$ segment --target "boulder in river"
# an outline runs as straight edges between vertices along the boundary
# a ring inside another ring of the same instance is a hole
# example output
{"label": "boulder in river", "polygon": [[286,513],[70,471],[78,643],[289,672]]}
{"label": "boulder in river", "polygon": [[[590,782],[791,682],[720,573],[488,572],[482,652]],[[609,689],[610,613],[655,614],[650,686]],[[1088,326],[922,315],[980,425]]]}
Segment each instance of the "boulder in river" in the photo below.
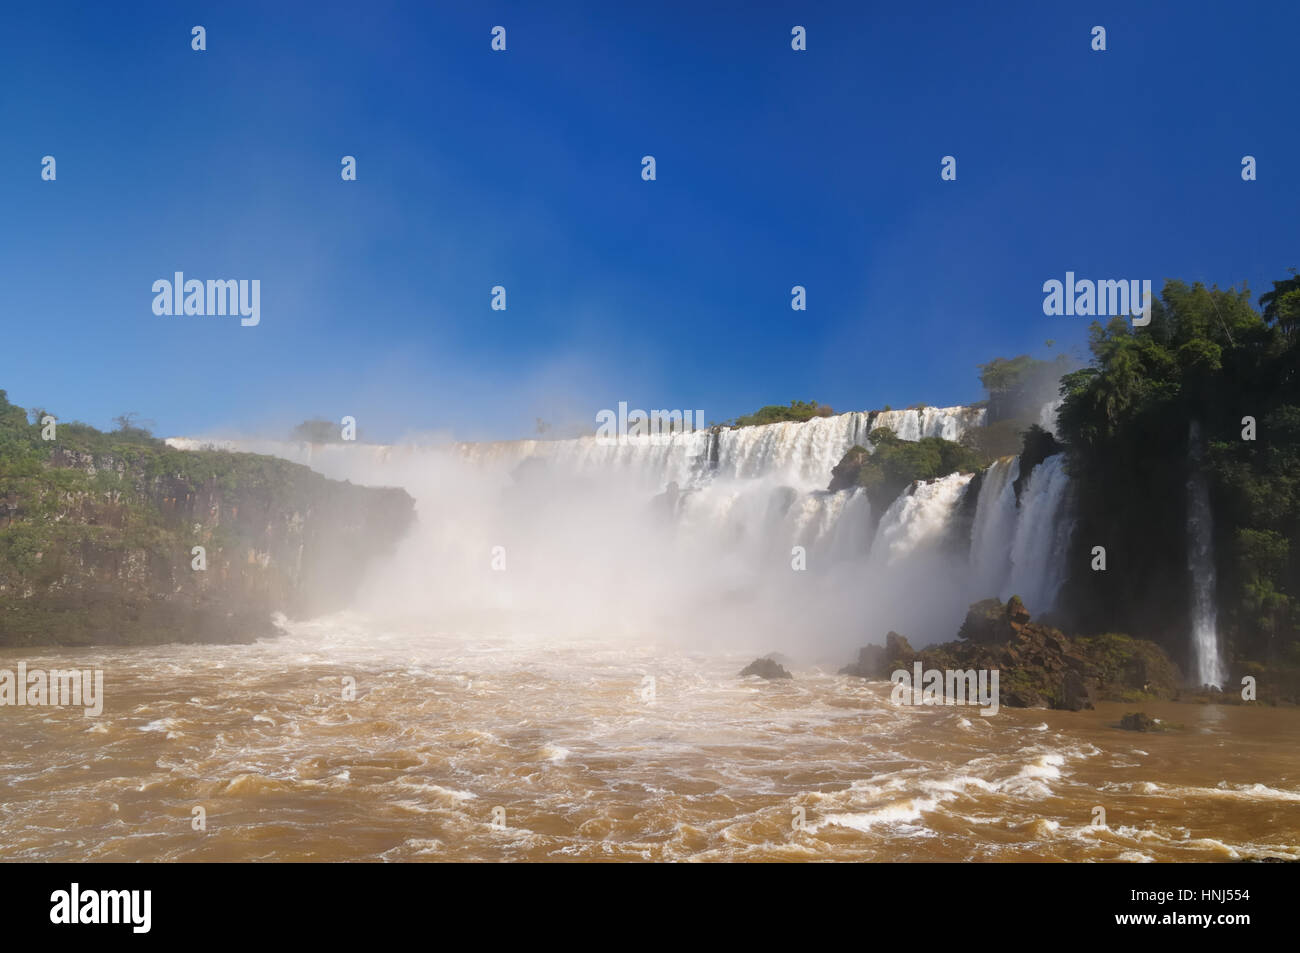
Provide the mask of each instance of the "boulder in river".
{"label": "boulder in river", "polygon": [[1120,726],[1123,730],[1139,731],[1150,731],[1158,729],[1158,722],[1153,718],[1141,712],[1126,713],[1121,719]]}
{"label": "boulder in river", "polygon": [[758,658],[739,673],[740,677],[755,675],[768,679],[789,679],[793,677],[786,669],[773,659],[769,658]]}

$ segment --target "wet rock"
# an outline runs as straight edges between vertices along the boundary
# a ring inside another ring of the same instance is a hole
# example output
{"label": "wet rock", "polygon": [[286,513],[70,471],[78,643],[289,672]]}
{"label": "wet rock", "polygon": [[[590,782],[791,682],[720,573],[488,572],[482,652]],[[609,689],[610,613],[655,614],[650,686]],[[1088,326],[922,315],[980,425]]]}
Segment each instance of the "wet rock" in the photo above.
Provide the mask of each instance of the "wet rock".
{"label": "wet rock", "polygon": [[991,598],[974,603],[970,606],[958,634],[959,638],[976,644],[989,645],[1004,642],[1010,637],[1012,633],[1003,604],[999,599]]}
{"label": "wet rock", "polygon": [[1027,625],[1030,621],[1031,616],[1024,603],[1018,595],[1012,595],[1006,606],[1006,618],[1013,629],[1017,629],[1021,626]]}
{"label": "wet rock", "polygon": [[1133,712],[1124,714],[1120,722],[1120,728],[1133,731],[1152,731],[1158,729],[1158,721],[1142,712]]}
{"label": "wet rock", "polygon": [[885,649],[885,656],[893,663],[909,663],[917,653],[905,637],[891,630],[886,636]]}
{"label": "wet rock", "polygon": [[884,668],[884,647],[876,645],[870,645],[860,648],[857,661],[841,668],[839,674],[859,677],[869,679],[875,679],[884,677],[881,673]]}
{"label": "wet rock", "polygon": [[865,448],[859,445],[854,445],[832,469],[832,478],[828,488],[828,492],[837,492],[844,489],[849,489],[857,485],[858,477],[862,467],[871,455]]}
{"label": "wet rock", "polygon": [[1094,708],[1098,699],[1138,702],[1173,697],[1178,683],[1177,669],[1156,643],[1115,634],[1073,639],[1051,626],[1033,622],[1025,604],[1016,596],[1005,604],[993,597],[970,605],[957,640],[915,651],[903,636],[890,632],[884,647],[868,646],[860,650],[858,661],[840,672],[872,679],[888,679],[895,669],[910,670],[917,661],[927,670],[998,671],[1000,702],[1008,707],[1042,707],[1075,711]]}
{"label": "wet rock", "polygon": [[784,667],[771,658],[758,658],[739,673],[740,677],[756,675],[766,679],[789,679],[793,677]]}
{"label": "wet rock", "polygon": [[1076,711],[1095,708],[1092,680],[1084,677],[1079,671],[1072,669],[1065,672],[1062,682],[1062,689],[1059,707],[1065,710]]}
{"label": "wet rock", "polygon": [[1051,433],[1035,423],[1024,435],[1024,441],[1019,463],[1019,476],[1013,483],[1013,490],[1018,503],[1035,467],[1049,457],[1061,452],[1064,448]]}
{"label": "wet rock", "polygon": [[860,649],[857,661],[840,669],[839,674],[849,675],[874,680],[888,679],[892,672],[900,668],[909,669],[918,654],[905,637],[895,632],[891,631],[886,635],[885,646],[873,645],[864,646]]}

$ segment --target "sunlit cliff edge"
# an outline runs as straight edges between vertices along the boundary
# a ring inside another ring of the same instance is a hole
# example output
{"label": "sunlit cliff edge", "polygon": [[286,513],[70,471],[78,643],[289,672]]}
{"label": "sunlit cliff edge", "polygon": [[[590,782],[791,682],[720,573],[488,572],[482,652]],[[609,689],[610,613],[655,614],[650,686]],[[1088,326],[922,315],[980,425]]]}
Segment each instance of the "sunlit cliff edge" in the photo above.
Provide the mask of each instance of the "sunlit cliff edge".
{"label": "sunlit cliff edge", "polygon": [[152,644],[166,642],[247,642],[273,632],[272,613],[306,617],[343,607],[376,556],[390,551],[413,521],[414,500],[402,489],[361,487],[329,479],[299,464],[249,453],[174,450],[136,427],[105,434],[76,422],[42,426],[43,410],[29,415],[0,392],[0,645]]}

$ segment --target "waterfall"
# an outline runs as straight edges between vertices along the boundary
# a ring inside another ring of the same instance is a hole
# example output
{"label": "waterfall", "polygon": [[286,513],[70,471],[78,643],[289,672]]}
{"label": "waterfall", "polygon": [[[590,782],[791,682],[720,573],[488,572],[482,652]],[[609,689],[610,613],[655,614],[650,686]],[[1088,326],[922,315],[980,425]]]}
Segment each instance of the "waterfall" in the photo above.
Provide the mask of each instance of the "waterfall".
{"label": "waterfall", "polygon": [[1216,574],[1213,541],[1213,520],[1208,484],[1204,470],[1204,445],[1198,421],[1192,420],[1189,431],[1188,519],[1187,523],[1188,567],[1191,578],[1192,653],[1197,684],[1222,688],[1227,677],[1217,637]]}
{"label": "waterfall", "polygon": [[509,469],[530,458],[539,458],[572,475],[622,473],[653,489],[674,482],[685,488],[719,479],[776,479],[801,489],[826,488],[831,470],[854,444],[870,447],[868,436],[871,429],[888,428],[907,441],[937,435],[956,442],[971,428],[983,425],[985,409],[956,407],[873,412],[852,412],[800,422],[785,422],[712,432],[694,431],[658,436],[632,436],[616,442],[587,437],[553,441],[531,440],[430,445],[313,444],[253,439],[207,441],[172,437],[166,443],[182,450],[209,446],[275,455],[308,465],[327,475],[355,480],[373,466],[395,471],[435,456],[456,456],[481,469]]}
{"label": "waterfall", "polygon": [[926,407],[921,409],[911,409],[899,411],[884,411],[877,413],[871,425],[873,429],[883,427],[891,430],[904,440],[914,441],[927,437],[940,437],[952,441],[958,441],[968,428],[975,426],[983,426],[986,410],[966,408],[940,408]]}
{"label": "waterfall", "polygon": [[1074,523],[1069,514],[1068,475],[1064,468],[1065,454],[1051,456],[1034,468],[1017,503],[1013,485],[1020,475],[1019,457],[1006,457],[994,462],[984,474],[972,527],[969,553],[971,598],[1020,596],[1032,613],[1039,614],[1052,610],[1067,575],[1068,548]]}
{"label": "waterfall", "polygon": [[[1049,609],[1064,573],[1061,528],[1066,481],[1059,457],[1037,467],[1018,506],[1012,486],[1020,471],[1017,457],[1000,459],[983,475],[977,500],[968,500],[973,475],[960,473],[913,485],[876,513],[862,487],[828,493],[831,470],[854,444],[870,447],[869,432],[883,427],[910,441],[936,435],[955,440],[984,421],[984,409],[955,407],[848,413],[808,421],[608,442],[587,438],[427,445],[311,444],[255,440],[217,441],[224,448],[273,454],[356,484],[404,486],[417,500],[418,525],[393,559],[362,587],[369,601],[361,608],[472,626],[488,607],[509,608],[533,631],[575,632],[625,626],[672,634],[698,645],[738,638],[768,650],[824,650],[835,659],[893,628],[920,645],[952,639],[972,600],[1018,591],[1036,613]],[[186,450],[215,445],[210,441],[172,439],[169,444]],[[957,529],[974,514],[969,539],[958,539]]]}
{"label": "waterfall", "polygon": [[978,499],[971,537],[970,558],[973,589],[978,599],[1002,593],[1011,571],[1011,555],[1018,515],[1014,484],[1019,475],[1019,457],[1013,456],[998,459],[985,472]]}
{"label": "waterfall", "polygon": [[1058,414],[1064,402],[1063,397],[1058,397],[1042,405],[1040,411],[1038,423],[1040,427],[1055,436],[1058,424]]}
{"label": "waterfall", "polygon": [[1065,468],[1065,454],[1056,454],[1044,460],[1034,468],[1019,500],[1019,513],[1010,549],[1011,564],[1009,577],[1003,588],[1003,599],[1018,594],[1032,614],[1039,614],[1051,610],[1067,575],[1067,554],[1073,523],[1067,514],[1069,481]]}
{"label": "waterfall", "polygon": [[917,484],[899,496],[882,517],[870,550],[871,562],[877,566],[895,564],[939,545],[945,537],[953,511],[972,478],[972,474],[952,474],[936,480]]}

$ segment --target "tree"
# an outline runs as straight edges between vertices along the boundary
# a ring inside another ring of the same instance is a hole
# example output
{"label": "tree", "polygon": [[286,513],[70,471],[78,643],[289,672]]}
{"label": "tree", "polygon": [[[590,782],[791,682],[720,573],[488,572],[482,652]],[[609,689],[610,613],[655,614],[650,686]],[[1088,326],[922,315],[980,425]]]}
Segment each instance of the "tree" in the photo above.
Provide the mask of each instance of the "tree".
{"label": "tree", "polygon": [[1263,309],[1263,319],[1270,324],[1276,324],[1289,338],[1300,326],[1300,274],[1293,267],[1290,271],[1293,277],[1284,281],[1273,281],[1274,290],[1260,296],[1259,302]]}
{"label": "tree", "polygon": [[124,436],[137,437],[149,437],[155,424],[153,420],[142,420],[137,412],[132,411],[122,413],[112,418],[117,427],[115,432]]}

